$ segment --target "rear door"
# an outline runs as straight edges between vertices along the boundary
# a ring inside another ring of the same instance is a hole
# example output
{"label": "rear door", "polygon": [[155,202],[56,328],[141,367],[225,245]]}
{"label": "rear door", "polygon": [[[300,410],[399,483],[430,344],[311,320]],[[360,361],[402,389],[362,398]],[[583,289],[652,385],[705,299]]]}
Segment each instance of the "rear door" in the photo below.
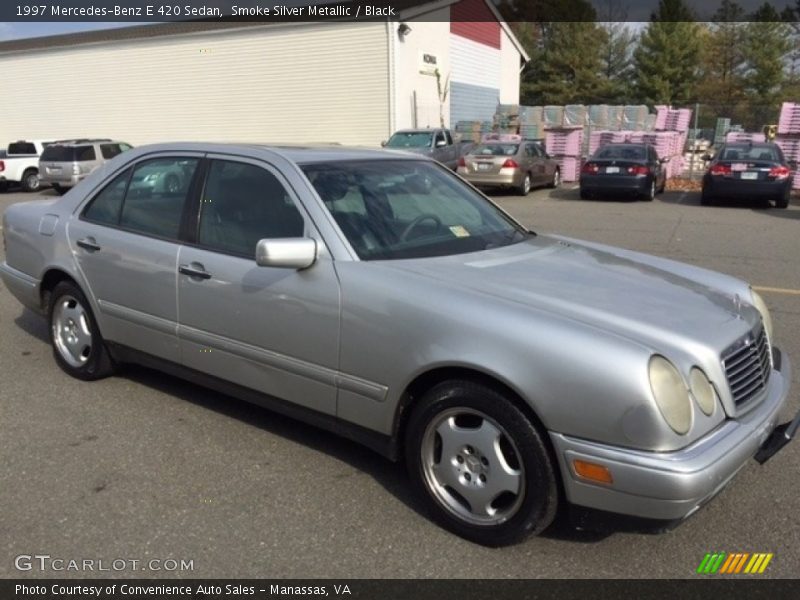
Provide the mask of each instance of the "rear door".
{"label": "rear door", "polygon": [[[178,301],[180,320],[179,332],[183,364],[190,368],[323,413],[336,414],[336,371],[338,364],[340,293],[333,262],[295,193],[278,170],[263,162],[227,156],[211,156],[193,232],[178,256]],[[259,239],[301,237],[317,238],[321,256],[311,268],[300,270],[257,266],[255,259],[256,245]]]}
{"label": "rear door", "polygon": [[[181,223],[200,158],[196,153],[153,157],[143,160],[112,177],[89,201],[79,214],[70,221],[67,232],[70,246],[96,305],[101,330],[107,340],[177,363],[180,358],[176,332],[177,326],[176,274]],[[144,185],[135,185],[143,172],[171,171],[179,165],[185,166],[189,175],[180,188],[167,191]]]}
{"label": "rear door", "polygon": [[538,145],[533,143],[525,143],[524,159],[527,163],[526,168],[531,172],[533,183],[540,185],[547,182],[546,166],[544,156],[540,151]]}

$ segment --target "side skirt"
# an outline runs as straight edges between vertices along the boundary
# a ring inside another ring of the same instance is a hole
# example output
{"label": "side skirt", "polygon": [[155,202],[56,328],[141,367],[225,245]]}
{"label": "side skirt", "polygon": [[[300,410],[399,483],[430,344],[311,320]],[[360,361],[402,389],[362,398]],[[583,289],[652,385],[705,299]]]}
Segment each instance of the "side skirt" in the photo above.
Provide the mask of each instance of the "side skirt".
{"label": "side skirt", "polygon": [[163,372],[213,390],[263,407],[269,410],[325,430],[365,446],[393,461],[398,460],[398,451],[396,441],[391,437],[345,421],[335,416],[318,412],[269,395],[148,354],[116,343],[106,342],[109,351],[115,361],[122,363],[132,363]]}

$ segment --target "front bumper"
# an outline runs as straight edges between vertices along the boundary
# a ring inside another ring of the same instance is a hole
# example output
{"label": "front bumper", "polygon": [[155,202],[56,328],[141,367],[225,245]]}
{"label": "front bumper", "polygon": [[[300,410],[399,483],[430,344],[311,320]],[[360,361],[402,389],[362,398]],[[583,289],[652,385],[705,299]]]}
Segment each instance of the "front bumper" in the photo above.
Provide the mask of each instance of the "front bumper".
{"label": "front bumper", "polygon": [[[754,455],[762,463],[789,441],[800,424],[800,413],[789,426],[776,428],[780,412],[787,400],[791,378],[791,366],[788,357],[775,348],[776,358],[766,397],[759,406],[740,418],[726,421],[711,433],[682,450],[671,452],[647,452],[599,444],[551,432],[550,436],[555,448],[568,501],[580,507],[654,520],[667,521],[681,520],[689,516],[718,493]],[[579,477],[572,466],[575,459],[603,465],[611,471],[614,483],[608,485],[591,483]]]}

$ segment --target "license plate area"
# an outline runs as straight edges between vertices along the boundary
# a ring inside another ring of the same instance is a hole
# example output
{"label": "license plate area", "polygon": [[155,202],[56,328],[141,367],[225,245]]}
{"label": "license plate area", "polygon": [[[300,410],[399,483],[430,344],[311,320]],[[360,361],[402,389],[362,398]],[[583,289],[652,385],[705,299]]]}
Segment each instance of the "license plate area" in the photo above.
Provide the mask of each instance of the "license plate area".
{"label": "license plate area", "polygon": [[480,171],[488,171],[492,169],[493,165],[490,163],[477,163],[477,170]]}
{"label": "license plate area", "polygon": [[757,180],[758,178],[758,172],[746,171],[742,172],[741,171],[740,178],[743,180]]}
{"label": "license plate area", "polygon": [[606,167],[604,172],[608,174],[617,174],[620,172],[620,168],[615,166],[608,166],[610,167]]}

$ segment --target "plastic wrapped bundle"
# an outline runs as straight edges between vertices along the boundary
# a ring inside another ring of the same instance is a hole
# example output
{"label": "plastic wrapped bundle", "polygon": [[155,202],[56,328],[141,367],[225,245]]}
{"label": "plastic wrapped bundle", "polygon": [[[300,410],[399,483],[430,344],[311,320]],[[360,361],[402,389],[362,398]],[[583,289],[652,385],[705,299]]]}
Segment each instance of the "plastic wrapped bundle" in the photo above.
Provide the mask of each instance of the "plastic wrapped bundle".
{"label": "plastic wrapped bundle", "polygon": [[545,106],[543,109],[543,119],[546,128],[558,128],[563,125],[564,113],[564,106]]}
{"label": "plastic wrapped bundle", "polygon": [[539,124],[543,122],[543,108],[540,106],[520,106],[519,113],[520,122],[524,125],[527,124]]}
{"label": "plastic wrapped bundle", "polygon": [[499,104],[496,111],[499,114],[507,115],[512,116],[518,116],[520,113],[520,105],[514,104]]}
{"label": "plastic wrapped bundle", "polygon": [[592,155],[602,146],[612,142],[615,132],[609,131],[595,131],[590,134],[589,139],[588,155]]}
{"label": "plastic wrapped bundle", "polygon": [[667,117],[669,112],[669,107],[665,105],[656,105],[656,116],[655,129],[660,130],[666,130]]}
{"label": "plastic wrapped bundle", "polygon": [[791,102],[784,102],[781,108],[778,126],[778,134],[796,134],[800,133],[800,104]]}
{"label": "plastic wrapped bundle", "polygon": [[543,139],[545,136],[544,124],[540,122],[536,124],[523,122],[520,126],[520,133],[524,139]]}
{"label": "plastic wrapped bundle", "polygon": [[586,107],[583,105],[568,105],[564,107],[563,123],[565,127],[576,127],[578,126],[583,127],[586,122]]}
{"label": "plastic wrapped bundle", "polygon": [[645,120],[648,114],[648,110],[647,106],[641,105],[631,105],[623,107],[623,114],[621,128],[627,131],[639,131],[644,129]]}
{"label": "plastic wrapped bundle", "polygon": [[597,129],[607,129],[609,121],[609,105],[590,105],[587,110],[587,119],[590,126]]}
{"label": "plastic wrapped bundle", "polygon": [[647,131],[653,131],[657,129],[656,124],[657,118],[657,114],[648,114],[645,119],[644,124],[644,129]]}
{"label": "plastic wrapped bundle", "polygon": [[777,136],[775,142],[782,150],[786,159],[796,161],[800,160],[800,137],[795,137]]}

